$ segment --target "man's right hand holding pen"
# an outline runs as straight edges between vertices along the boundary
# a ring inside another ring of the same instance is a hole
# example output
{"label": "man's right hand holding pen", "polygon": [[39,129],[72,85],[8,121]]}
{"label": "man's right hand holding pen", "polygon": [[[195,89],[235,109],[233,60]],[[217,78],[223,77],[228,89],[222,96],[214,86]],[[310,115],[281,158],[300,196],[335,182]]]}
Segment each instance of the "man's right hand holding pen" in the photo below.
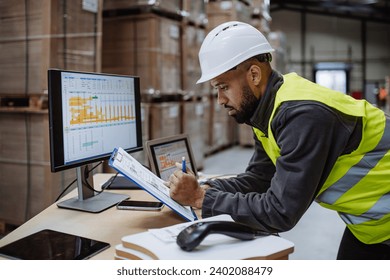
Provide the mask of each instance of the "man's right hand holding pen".
{"label": "man's right hand holding pen", "polygon": [[190,206],[201,209],[206,190],[210,186],[206,185],[200,186],[192,170],[186,167],[185,160],[184,158],[181,163],[176,163],[176,167],[178,168],[174,173],[170,175],[169,180],[165,183],[170,189],[170,194],[171,198],[181,204],[186,206]]}

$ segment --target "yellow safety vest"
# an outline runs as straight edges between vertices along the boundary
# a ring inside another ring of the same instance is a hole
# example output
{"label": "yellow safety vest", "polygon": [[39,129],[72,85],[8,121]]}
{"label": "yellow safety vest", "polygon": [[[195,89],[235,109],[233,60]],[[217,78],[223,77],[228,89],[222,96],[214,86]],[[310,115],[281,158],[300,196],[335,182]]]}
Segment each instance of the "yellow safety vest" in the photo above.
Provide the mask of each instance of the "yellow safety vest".
{"label": "yellow safety vest", "polygon": [[362,242],[368,244],[379,243],[390,239],[390,127],[386,127],[386,118],[383,112],[364,100],[357,100],[347,95],[334,91],[311,82],[293,73],[284,76],[284,82],[276,95],[274,107],[268,125],[268,139],[259,129],[253,128],[257,138],[262,144],[266,152],[274,164],[280,155],[280,149],[276,142],[271,129],[271,123],[278,107],[285,101],[304,100],[318,101],[345,114],[362,118],[362,137],[359,147],[350,154],[343,155],[338,158],[327,179],[316,198],[316,202],[325,207],[337,211],[352,233]]}

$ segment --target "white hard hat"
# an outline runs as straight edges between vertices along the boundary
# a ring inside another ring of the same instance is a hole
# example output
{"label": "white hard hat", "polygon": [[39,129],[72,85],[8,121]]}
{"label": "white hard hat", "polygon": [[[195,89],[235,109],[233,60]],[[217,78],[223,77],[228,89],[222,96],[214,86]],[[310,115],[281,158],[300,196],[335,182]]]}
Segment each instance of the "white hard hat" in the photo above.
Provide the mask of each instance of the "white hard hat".
{"label": "white hard hat", "polygon": [[256,55],[268,53],[274,50],[261,32],[254,27],[246,23],[235,21],[231,21],[222,24],[213,29],[206,37],[202,44],[199,53],[199,58],[202,74],[201,78],[197,82],[197,84],[210,80],[233,68],[242,62]]}

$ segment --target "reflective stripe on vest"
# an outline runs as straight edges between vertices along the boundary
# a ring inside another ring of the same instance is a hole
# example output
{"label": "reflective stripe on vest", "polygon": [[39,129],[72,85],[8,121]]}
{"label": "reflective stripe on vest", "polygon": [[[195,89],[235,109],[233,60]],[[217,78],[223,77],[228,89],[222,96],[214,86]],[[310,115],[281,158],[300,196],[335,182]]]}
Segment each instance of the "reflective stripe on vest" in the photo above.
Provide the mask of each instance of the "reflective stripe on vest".
{"label": "reflective stripe on vest", "polygon": [[380,242],[390,239],[390,131],[390,121],[386,121],[384,113],[364,100],[356,100],[350,97],[315,84],[292,73],[284,76],[285,81],[277,93],[273,110],[268,126],[268,138],[259,130],[254,128],[255,133],[268,155],[275,164],[277,159],[280,155],[280,150],[273,135],[271,128],[271,123],[278,107],[285,101],[300,100],[309,100],[321,102],[345,114],[362,118],[363,128],[363,133],[360,145],[356,150],[349,154],[340,156],[337,160],[330,174],[322,187],[316,199],[321,205],[327,208],[338,211],[343,220],[358,239],[367,244]]}
{"label": "reflective stripe on vest", "polygon": [[[382,138],[375,150],[371,152],[366,153],[360,161],[355,165],[341,178],[331,186],[327,190],[317,197],[317,201],[331,205],[336,203],[341,196],[352,188],[365,178],[365,177],[378,162],[384,159],[385,155],[389,153],[390,125],[387,125]],[[341,212],[339,213],[341,217],[346,224],[360,224],[369,221],[373,219],[378,220],[390,213],[390,191],[380,197],[371,208],[358,216]],[[390,163],[385,164],[389,168],[386,170],[390,170]]]}
{"label": "reflective stripe on vest", "polygon": [[[390,127],[386,126],[384,134],[376,149],[374,151],[366,153],[363,157],[355,166],[351,167],[349,171],[341,178],[330,187],[323,193],[316,198],[320,201],[329,204],[334,204],[341,196],[355,185],[365,177],[373,166],[376,166],[381,159],[388,153],[389,147],[390,131]],[[388,204],[390,208],[390,203]],[[388,195],[390,196],[390,192]]]}

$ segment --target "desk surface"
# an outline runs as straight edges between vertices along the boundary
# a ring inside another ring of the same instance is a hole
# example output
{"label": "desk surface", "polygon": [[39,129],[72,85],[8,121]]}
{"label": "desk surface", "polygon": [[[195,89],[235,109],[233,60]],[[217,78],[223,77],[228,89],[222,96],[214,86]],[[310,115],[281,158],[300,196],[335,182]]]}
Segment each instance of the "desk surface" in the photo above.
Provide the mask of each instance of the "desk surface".
{"label": "desk surface", "polygon": [[[111,246],[107,249],[91,258],[92,259],[101,259],[110,260],[114,259],[115,253],[115,245],[120,244],[123,236],[145,231],[152,228],[160,228],[184,222],[186,221],[166,206],[162,211],[143,211],[121,210],[112,207],[98,214],[58,208],[55,203],[10,233],[0,240],[0,247],[33,233],[43,229],[50,229],[77,235],[102,241],[108,242]],[[156,201],[153,197],[144,191],[140,190],[111,190],[109,192],[129,194],[133,200],[145,200]],[[267,256],[259,257],[263,259],[283,259],[288,258],[288,255],[293,252],[293,246],[287,247],[283,250]],[[94,174],[94,185],[99,186],[111,177],[114,174]],[[73,191],[63,198],[66,199],[76,195],[76,191]],[[200,212],[196,211],[199,218]]]}

